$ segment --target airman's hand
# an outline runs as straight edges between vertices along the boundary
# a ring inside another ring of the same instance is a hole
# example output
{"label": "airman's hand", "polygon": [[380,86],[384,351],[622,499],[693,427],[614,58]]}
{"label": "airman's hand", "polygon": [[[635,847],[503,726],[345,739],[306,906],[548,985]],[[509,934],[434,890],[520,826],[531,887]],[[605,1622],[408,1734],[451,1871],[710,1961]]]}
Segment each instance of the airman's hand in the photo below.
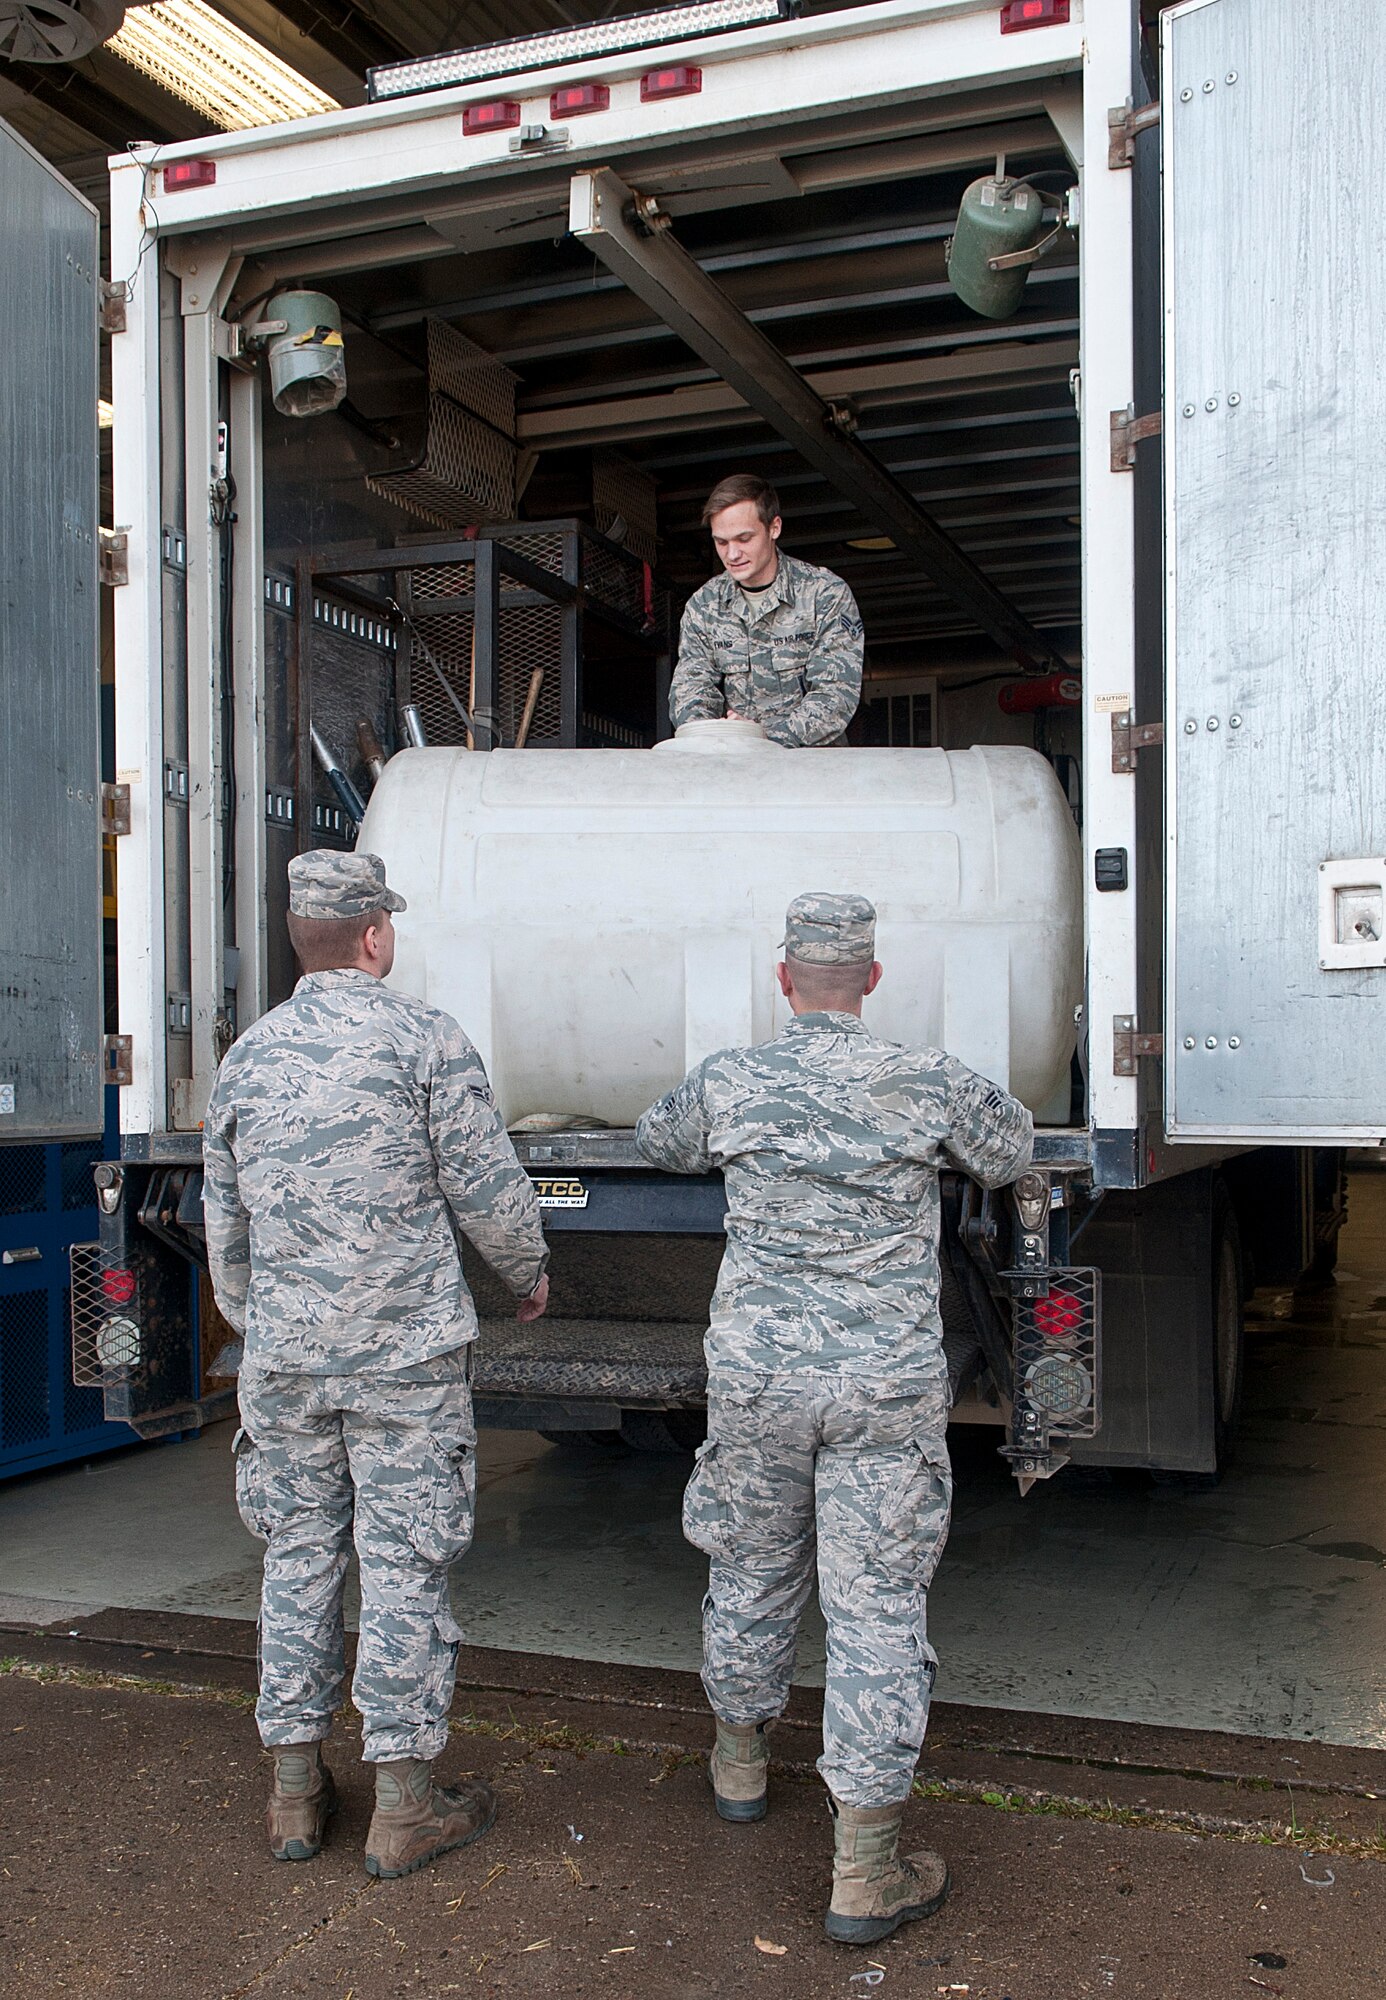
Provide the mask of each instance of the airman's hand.
{"label": "airman's hand", "polygon": [[529,1322],[538,1319],[546,1310],[549,1292],[549,1279],[546,1271],[533,1294],[519,1302],[516,1311],[516,1319],[521,1322]]}

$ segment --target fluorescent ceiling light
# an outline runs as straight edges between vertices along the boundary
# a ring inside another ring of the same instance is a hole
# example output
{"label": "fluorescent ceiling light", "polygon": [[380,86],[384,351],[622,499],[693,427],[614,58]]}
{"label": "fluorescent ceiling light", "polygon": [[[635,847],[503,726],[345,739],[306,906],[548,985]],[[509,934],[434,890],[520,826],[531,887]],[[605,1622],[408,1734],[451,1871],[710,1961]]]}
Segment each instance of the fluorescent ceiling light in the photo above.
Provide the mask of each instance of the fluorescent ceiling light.
{"label": "fluorescent ceiling light", "polygon": [[112,428],[114,415],[112,403],[104,399],[98,399],[97,410],[98,429],[103,430],[108,430]]}
{"label": "fluorescent ceiling light", "polygon": [[218,129],[233,130],[297,119],[341,108],[336,101],[201,0],[162,0],[157,4],[129,8],[119,30],[105,47],[206,116]]}
{"label": "fluorescent ceiling light", "polygon": [[371,101],[502,77],[582,58],[633,51],[698,36],[791,18],[797,13],[797,0],[701,0],[700,4],[674,5],[572,29],[536,33],[428,58],[377,67],[368,72],[368,91]]}

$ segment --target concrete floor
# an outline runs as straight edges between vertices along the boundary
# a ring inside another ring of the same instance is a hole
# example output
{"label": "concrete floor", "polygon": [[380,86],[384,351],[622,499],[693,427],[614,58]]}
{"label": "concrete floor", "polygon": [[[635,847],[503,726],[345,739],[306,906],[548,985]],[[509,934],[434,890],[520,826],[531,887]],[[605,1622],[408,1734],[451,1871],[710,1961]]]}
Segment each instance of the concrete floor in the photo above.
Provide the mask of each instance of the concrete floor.
{"label": "concrete floor", "polygon": [[[1386,1173],[1356,1175],[1337,1284],[1320,1294],[1259,1294],[1249,1314],[1247,1406],[1235,1466],[1217,1493],[1196,1496],[1153,1489],[1142,1475],[1041,1485],[1022,1503],[1003,1465],[974,1435],[961,1448],[953,1532],[930,1602],[931,1632],[942,1658],[938,1695],[959,1702],[1386,1748]],[[482,1433],[477,1542],[454,1576],[457,1611],[472,1644],[652,1667],[696,1668],[703,1564],[678,1531],[684,1462],[558,1450],[530,1434]],[[0,1487],[0,1619],[46,1621],[112,1606],[244,1617],[255,1615],[259,1546],[240,1526],[232,1504],[228,1425],[188,1443],[142,1449]],[[800,1679],[822,1680],[822,1632],[812,1613],[801,1642]]]}

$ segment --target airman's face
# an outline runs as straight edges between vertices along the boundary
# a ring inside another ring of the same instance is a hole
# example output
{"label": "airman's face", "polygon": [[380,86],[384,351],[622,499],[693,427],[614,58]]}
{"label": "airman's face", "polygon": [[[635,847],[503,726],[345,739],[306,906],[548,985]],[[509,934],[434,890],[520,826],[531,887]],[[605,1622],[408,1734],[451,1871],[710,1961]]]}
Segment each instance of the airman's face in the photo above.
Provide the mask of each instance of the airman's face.
{"label": "airman's face", "polygon": [[717,553],[729,575],[740,584],[755,588],[770,584],[777,567],[777,543],[783,523],[777,515],[769,525],[762,522],[754,501],[741,501],[714,514],[709,524]]}

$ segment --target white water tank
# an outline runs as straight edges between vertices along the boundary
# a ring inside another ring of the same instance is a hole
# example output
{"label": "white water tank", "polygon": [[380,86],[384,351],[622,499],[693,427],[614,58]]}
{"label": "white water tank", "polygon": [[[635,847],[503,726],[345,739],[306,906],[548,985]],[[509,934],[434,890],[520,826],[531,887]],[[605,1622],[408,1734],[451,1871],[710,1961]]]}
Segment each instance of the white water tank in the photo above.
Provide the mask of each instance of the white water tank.
{"label": "white water tank", "polygon": [[1027,748],[790,750],[768,743],[754,725],[708,721],[651,751],[405,749],[389,762],[370,800],[358,845],[385,858],[390,883],[407,897],[392,983],[455,1015],[480,1049],[507,1121],[559,1113],[625,1128],[696,1061],[718,1048],[768,1040],[788,1016],[774,976],[787,902],[804,890],[861,891],[876,904],[883,982],[864,1008],[869,1028],[894,1042],[941,1046],[1016,1093],[1046,1122],[1065,1122],[1082,964],[1080,849],[1071,813],[1048,763]]}

